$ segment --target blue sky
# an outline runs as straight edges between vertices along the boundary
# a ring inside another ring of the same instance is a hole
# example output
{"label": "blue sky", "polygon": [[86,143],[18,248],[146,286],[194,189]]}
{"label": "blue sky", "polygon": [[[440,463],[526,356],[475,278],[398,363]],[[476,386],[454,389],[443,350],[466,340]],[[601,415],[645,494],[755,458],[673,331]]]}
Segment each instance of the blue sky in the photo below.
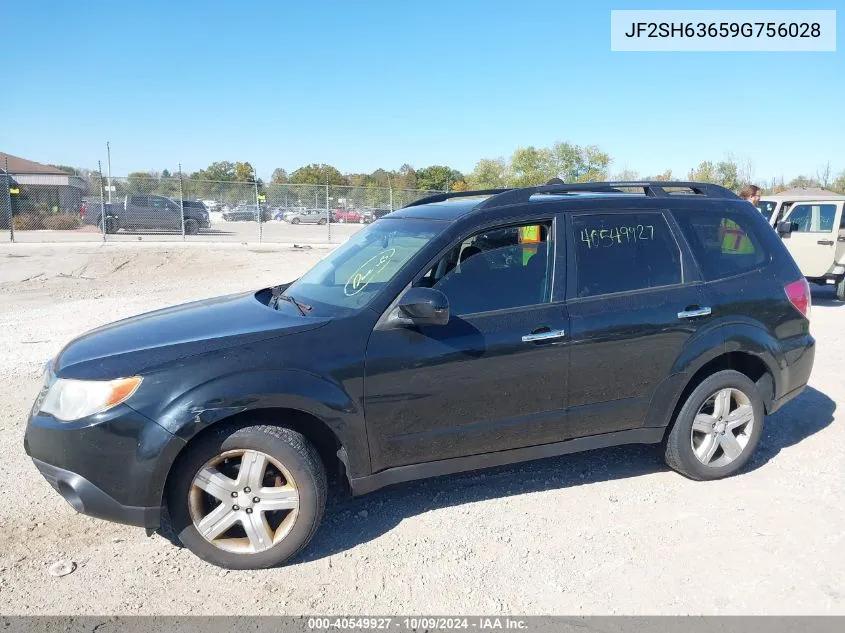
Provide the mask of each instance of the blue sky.
{"label": "blue sky", "polygon": [[612,2],[430,0],[426,2],[280,0],[242,3],[147,0],[143,2],[25,2],[5,10],[0,45],[5,87],[0,91],[0,150],[39,161],[91,167],[105,157],[105,141],[111,141],[113,175],[148,169],[197,170],[216,160],[249,160],[266,179],[277,166],[290,170],[311,162],[329,162],[346,173],[442,163],[469,172],[478,158],[508,156],[519,146],[547,146],[557,141],[598,145],[614,157],[613,171],[629,168],[648,175],[671,167],[679,177],[703,159],[720,160],[728,153],[752,160],[756,179],[814,173],[829,160],[836,173],[845,169],[845,46],[840,35],[836,53],[654,53],[610,52],[610,9],[837,9],[838,33],[844,33],[842,1],[792,2]]}

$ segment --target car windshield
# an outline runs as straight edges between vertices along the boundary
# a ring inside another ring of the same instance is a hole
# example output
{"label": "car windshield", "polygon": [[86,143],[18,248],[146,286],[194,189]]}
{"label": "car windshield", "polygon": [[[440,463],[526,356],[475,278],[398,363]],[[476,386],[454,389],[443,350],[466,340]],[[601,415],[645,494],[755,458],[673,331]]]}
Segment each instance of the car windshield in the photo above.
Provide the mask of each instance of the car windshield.
{"label": "car windshield", "polygon": [[397,220],[374,223],[359,231],[285,290],[284,294],[312,307],[315,313],[340,314],[361,309],[369,305],[379,291],[394,278],[406,263],[448,225],[442,222],[428,222],[416,220]]}
{"label": "car windshield", "polygon": [[757,207],[763,215],[767,220],[771,220],[772,215],[777,205],[777,202],[769,200],[760,200]]}

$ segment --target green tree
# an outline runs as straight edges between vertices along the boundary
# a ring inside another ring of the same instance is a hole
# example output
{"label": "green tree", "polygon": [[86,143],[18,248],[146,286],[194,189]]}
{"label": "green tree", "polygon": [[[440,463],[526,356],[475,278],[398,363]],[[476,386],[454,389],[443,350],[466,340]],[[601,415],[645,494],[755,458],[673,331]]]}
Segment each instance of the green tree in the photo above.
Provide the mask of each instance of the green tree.
{"label": "green tree", "polygon": [[565,142],[557,142],[549,151],[551,162],[550,167],[553,172],[549,177],[558,177],[567,182],[585,182],[606,180],[611,159],[609,155],[593,145],[583,147]]}
{"label": "green tree", "polygon": [[695,168],[691,170],[688,175],[688,180],[698,182],[704,182],[718,184],[719,180],[716,171],[716,169],[712,162],[708,161],[703,161]]}
{"label": "green tree", "polygon": [[171,178],[172,176],[171,172],[167,169],[163,169],[161,173],[161,178]]}
{"label": "green tree", "polygon": [[228,161],[220,161],[213,163],[206,168],[198,171],[191,174],[190,178],[197,180],[222,181],[235,181],[235,163]]}
{"label": "green tree", "polygon": [[401,166],[397,172],[395,172],[395,176],[393,184],[394,188],[399,189],[412,190],[418,188],[417,177],[416,172],[412,166],[406,163]]}
{"label": "green tree", "polygon": [[835,180],[831,183],[830,188],[834,191],[845,194],[845,171],[842,171]]}
{"label": "green tree", "polygon": [[674,180],[673,179],[672,169],[668,169],[663,172],[654,176],[650,176],[645,180],[657,181],[661,181],[665,182]]}
{"label": "green tree", "polygon": [[133,193],[144,194],[154,193],[158,185],[158,175],[152,172],[136,171],[129,174],[127,178],[127,183],[129,191]]}
{"label": "green tree", "polygon": [[425,190],[438,190],[443,191],[450,190],[453,183],[464,180],[463,174],[457,170],[441,165],[433,165],[416,171],[416,180],[417,188]]}
{"label": "green tree", "polygon": [[78,169],[70,166],[57,164],[47,164],[51,167],[53,167],[59,170],[72,175],[76,175],[79,171]]}
{"label": "green tree", "polygon": [[508,182],[509,186],[520,187],[540,185],[557,175],[554,164],[554,160],[551,150],[529,146],[529,147],[516,149],[511,158]]}
{"label": "green tree", "polygon": [[289,182],[293,184],[315,184],[348,185],[348,181],[335,167],[325,164],[310,164],[296,170],[290,175]]}
{"label": "green tree", "polygon": [[628,182],[641,180],[639,174],[634,170],[629,169],[625,169],[615,174],[614,174],[612,179],[616,181],[624,181]]}
{"label": "green tree", "polygon": [[271,181],[272,184],[285,184],[288,180],[288,175],[285,169],[281,168],[277,168],[272,172]]}
{"label": "green tree", "polygon": [[729,160],[725,161],[720,161],[716,166],[716,171],[717,183],[733,191],[737,191],[741,188],[742,184],[739,177],[739,169],[735,162]]}
{"label": "green tree", "polygon": [[789,188],[806,188],[819,187],[820,183],[816,180],[811,178],[808,178],[802,175],[799,175],[791,180],[789,183]]}
{"label": "green tree", "polygon": [[500,158],[498,159],[482,159],[477,162],[473,170],[468,177],[468,183],[474,189],[491,189],[508,187],[508,165],[504,159]]}
{"label": "green tree", "polygon": [[246,182],[250,183],[255,182],[254,169],[249,162],[235,162],[234,179],[237,182]]}

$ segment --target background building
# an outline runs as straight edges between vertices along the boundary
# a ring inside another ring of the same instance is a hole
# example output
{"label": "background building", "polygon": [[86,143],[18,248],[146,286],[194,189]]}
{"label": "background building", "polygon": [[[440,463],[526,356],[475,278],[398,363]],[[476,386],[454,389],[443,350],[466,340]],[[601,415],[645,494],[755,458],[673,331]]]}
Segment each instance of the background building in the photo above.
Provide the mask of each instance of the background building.
{"label": "background building", "polygon": [[0,226],[8,226],[8,197],[5,190],[5,169],[8,164],[8,178],[13,189],[17,189],[19,193],[12,195],[12,209],[15,214],[24,210],[45,213],[80,212],[83,196],[87,186],[83,178],[68,173],[58,168],[0,152],[0,182],[3,188],[0,204]]}

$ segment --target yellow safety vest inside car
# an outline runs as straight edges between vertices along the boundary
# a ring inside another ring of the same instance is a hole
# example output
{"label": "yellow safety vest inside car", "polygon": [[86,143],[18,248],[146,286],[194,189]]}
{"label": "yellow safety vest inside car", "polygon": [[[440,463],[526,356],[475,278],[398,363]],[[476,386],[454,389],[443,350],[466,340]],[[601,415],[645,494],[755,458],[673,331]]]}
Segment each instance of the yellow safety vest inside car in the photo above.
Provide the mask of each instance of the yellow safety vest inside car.
{"label": "yellow safety vest inside car", "polygon": [[[536,244],[540,242],[540,225],[531,225],[518,228],[519,238],[519,242],[522,244]],[[538,252],[538,246],[523,246],[523,265],[526,265],[532,256]]]}
{"label": "yellow safety vest inside car", "polygon": [[744,231],[734,222],[725,218],[721,224],[720,232],[721,238],[721,252],[728,254],[753,254],[755,251],[752,243]]}

